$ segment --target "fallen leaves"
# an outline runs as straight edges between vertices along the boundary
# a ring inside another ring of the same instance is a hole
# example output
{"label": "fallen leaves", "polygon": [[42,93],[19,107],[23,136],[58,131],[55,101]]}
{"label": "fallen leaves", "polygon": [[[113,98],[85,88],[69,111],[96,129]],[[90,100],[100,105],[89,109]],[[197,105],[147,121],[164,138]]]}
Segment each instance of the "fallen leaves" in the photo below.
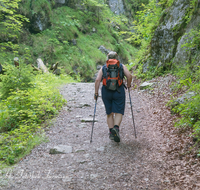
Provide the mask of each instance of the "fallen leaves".
{"label": "fallen leaves", "polygon": [[[173,95],[170,88],[171,81],[174,81],[174,76],[169,75],[164,78],[160,77],[148,82],[154,82],[154,80],[160,81],[157,86],[153,89],[153,92],[147,90],[140,95],[140,100],[147,102],[150,106],[144,108],[146,112],[154,123],[154,127],[162,133],[163,137],[163,142],[164,146],[162,148],[162,153],[165,171],[163,174],[163,179],[162,183],[169,189],[200,189],[200,174],[197,172],[200,171],[200,160],[197,156],[197,152],[198,148],[194,146],[196,144],[193,140],[192,134],[193,132],[191,128],[175,128],[174,123],[179,115],[171,115],[171,110],[165,105],[170,99]],[[177,95],[178,95],[182,92],[180,91]]]}

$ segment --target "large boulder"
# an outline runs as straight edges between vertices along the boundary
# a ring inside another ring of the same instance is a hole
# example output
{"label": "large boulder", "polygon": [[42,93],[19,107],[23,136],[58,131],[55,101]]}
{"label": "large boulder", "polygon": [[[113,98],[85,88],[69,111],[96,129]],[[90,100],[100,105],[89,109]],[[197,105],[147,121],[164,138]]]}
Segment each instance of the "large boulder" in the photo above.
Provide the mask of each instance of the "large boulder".
{"label": "large boulder", "polygon": [[107,49],[102,45],[98,48],[102,53],[107,55],[111,50]]}
{"label": "large boulder", "polygon": [[195,97],[195,92],[188,92],[179,97],[174,101],[175,103],[175,105],[177,105],[185,103],[185,101],[193,97],[194,95]]}
{"label": "large boulder", "polygon": [[143,72],[147,71],[147,69],[150,65],[155,66],[159,65],[164,67],[168,63],[173,59],[176,54],[176,52],[178,44],[178,39],[184,34],[186,25],[185,14],[186,16],[189,6],[189,0],[188,2],[184,0],[176,0],[178,1],[174,1],[173,5],[168,9],[166,9],[162,16],[160,20],[160,24],[155,31],[154,35],[151,41],[150,48],[150,55],[148,59],[144,62],[144,67]]}
{"label": "large boulder", "polygon": [[62,5],[66,3],[66,0],[55,0],[55,3],[59,4],[63,4]]}
{"label": "large boulder", "polygon": [[173,114],[177,113],[172,110],[177,106],[181,104],[183,104],[187,102],[189,100],[194,96],[196,95],[195,92],[191,92],[193,91],[189,92],[188,92],[179,97],[172,102],[170,106],[171,108],[171,113]]}
{"label": "large boulder", "polygon": [[197,13],[194,15],[193,16],[190,22],[187,26],[185,33],[181,38],[179,42],[177,47],[175,56],[173,62],[178,65],[180,65],[180,64],[184,66],[185,65],[188,63],[188,59],[189,61],[192,57],[190,56],[194,55],[196,56],[196,60],[199,61],[200,59],[200,54],[196,52],[198,51],[195,49],[191,49],[184,46],[184,44],[189,43],[192,41],[193,36],[190,36],[189,33],[190,33],[192,29],[196,29],[194,28],[199,25],[200,21],[200,9],[198,9]]}
{"label": "large boulder", "polygon": [[[108,49],[107,49],[102,45],[98,48],[103,54],[107,54],[106,55],[110,52],[112,51]],[[120,62],[120,63],[125,64],[123,63],[127,61],[125,60],[123,60],[123,59],[119,54],[118,58]],[[105,61],[106,63],[106,60]]]}

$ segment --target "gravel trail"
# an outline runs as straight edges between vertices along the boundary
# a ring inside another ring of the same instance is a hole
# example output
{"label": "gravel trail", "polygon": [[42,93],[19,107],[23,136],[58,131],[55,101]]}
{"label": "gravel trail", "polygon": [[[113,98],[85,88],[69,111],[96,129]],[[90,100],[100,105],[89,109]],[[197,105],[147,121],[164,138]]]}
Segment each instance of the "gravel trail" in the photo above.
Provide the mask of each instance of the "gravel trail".
{"label": "gravel trail", "polygon": [[[165,148],[163,144],[164,139],[163,136],[156,127],[156,119],[152,110],[155,106],[145,98],[142,93],[136,90],[131,90],[131,95],[136,128],[137,132],[137,139],[135,139],[128,93],[126,90],[126,103],[125,114],[120,129],[121,142],[117,143],[108,139],[108,128],[106,122],[106,118],[105,109],[100,96],[98,100],[95,120],[97,120],[94,125],[93,142],[90,144],[90,139],[92,122],[83,121],[89,119],[90,121],[93,117],[95,103],[93,99],[94,87],[94,83],[74,83],[64,85],[60,91],[61,93],[68,102],[66,106],[62,109],[50,128],[46,133],[50,142],[44,143],[33,149],[31,153],[27,156],[11,170],[7,172],[8,184],[1,187],[1,189],[10,190],[66,190],[70,189],[81,190],[130,190],[141,189],[160,190],[165,189],[166,183],[163,178],[164,168],[163,152]],[[50,149],[59,145],[66,145],[73,150],[66,154],[49,154]]]}

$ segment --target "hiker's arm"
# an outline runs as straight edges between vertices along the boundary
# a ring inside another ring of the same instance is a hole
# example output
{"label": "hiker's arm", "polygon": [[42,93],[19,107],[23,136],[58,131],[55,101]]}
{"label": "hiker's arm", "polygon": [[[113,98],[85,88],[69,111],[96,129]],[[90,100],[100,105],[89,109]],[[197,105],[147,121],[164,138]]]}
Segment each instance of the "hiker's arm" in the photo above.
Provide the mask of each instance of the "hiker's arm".
{"label": "hiker's arm", "polygon": [[132,77],[132,76],[128,70],[125,65],[123,65],[124,75],[126,76],[127,80],[127,87],[130,88],[131,87]]}
{"label": "hiker's arm", "polygon": [[98,94],[100,83],[102,79],[103,71],[102,73],[102,68],[101,68],[98,73],[97,77],[95,81],[95,95],[99,96],[98,95]]}

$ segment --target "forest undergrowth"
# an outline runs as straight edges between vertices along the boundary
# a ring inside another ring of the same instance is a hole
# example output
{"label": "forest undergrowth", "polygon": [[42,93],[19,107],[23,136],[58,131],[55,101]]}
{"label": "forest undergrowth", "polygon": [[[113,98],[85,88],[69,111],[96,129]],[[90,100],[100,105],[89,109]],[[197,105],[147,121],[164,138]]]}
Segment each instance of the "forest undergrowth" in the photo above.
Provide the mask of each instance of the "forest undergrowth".
{"label": "forest undergrowth", "polygon": [[6,75],[1,75],[0,92],[1,97],[0,106],[0,159],[2,164],[13,164],[19,161],[22,157],[30,152],[32,148],[39,144],[46,139],[43,130],[44,127],[48,127],[50,120],[59,113],[59,111],[66,102],[59,92],[58,87],[65,83],[75,82],[72,78],[66,75],[57,76],[50,73],[36,73],[31,66],[21,63],[19,67],[7,65],[6,70]]}

